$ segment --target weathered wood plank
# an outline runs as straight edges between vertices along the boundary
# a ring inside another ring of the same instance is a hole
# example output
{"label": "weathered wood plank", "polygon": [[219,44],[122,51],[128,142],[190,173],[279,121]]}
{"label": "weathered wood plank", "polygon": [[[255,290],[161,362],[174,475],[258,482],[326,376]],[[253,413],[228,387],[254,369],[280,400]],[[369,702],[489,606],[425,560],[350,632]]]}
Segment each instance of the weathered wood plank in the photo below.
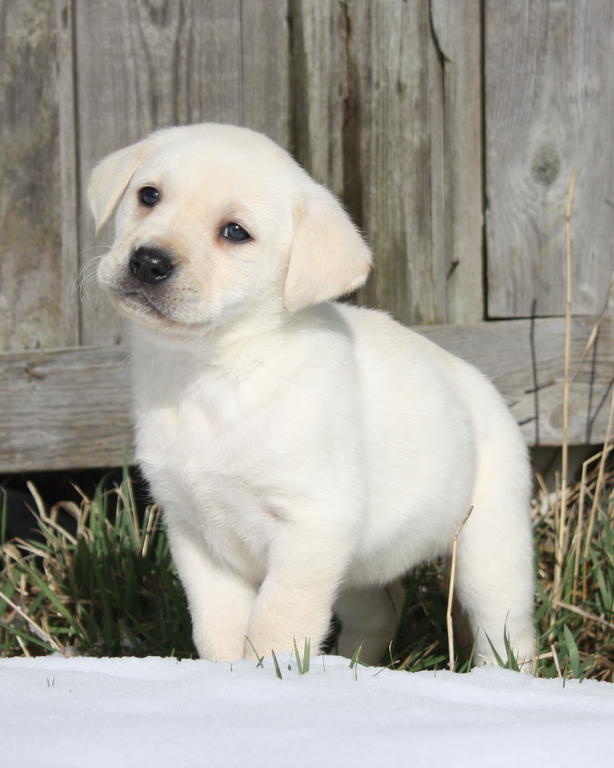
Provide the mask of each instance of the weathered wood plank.
{"label": "weathered wood plank", "polygon": [[77,348],[61,351],[5,354],[0,356],[0,411],[2,415],[2,439],[0,443],[0,471],[4,472],[122,465],[125,455],[132,457],[129,411],[129,391],[125,348],[107,347],[103,348]]}
{"label": "weathered wood plank", "polygon": [[366,231],[375,253],[375,272],[359,297],[360,303],[387,308],[405,324],[476,320],[483,316],[482,281],[480,88],[480,17],[478,0],[430,3],[426,0],[408,3],[397,0],[383,3],[349,0],[347,7],[348,105],[345,133],[346,168],[344,194],[351,211]]}
{"label": "weathered wood plank", "polygon": [[[417,330],[482,370],[495,384],[502,393],[530,444],[559,445],[562,439],[563,409],[563,370],[564,322],[562,318],[541,318],[534,320],[520,320],[470,325],[450,325]],[[614,322],[605,319],[601,324],[597,343],[581,363],[581,359],[594,324],[593,317],[574,318],[572,325],[572,371],[576,374],[570,390],[570,443],[579,445],[599,442],[605,438],[609,404],[614,376]]]}
{"label": "weathered wood plank", "polygon": [[264,133],[286,148],[290,147],[290,69],[289,60],[290,50],[287,0],[241,0],[242,124]]}
{"label": "weathered wood plank", "polygon": [[78,154],[76,127],[74,27],[73,0],[56,0],[57,72],[57,99],[59,114],[59,158],[62,208],[61,213],[61,255],[63,282],[63,346],[77,346],[80,342],[79,271],[80,264],[78,230],[78,176],[77,172]]}
{"label": "weathered wood plank", "polygon": [[[0,38],[3,44],[0,65],[0,218],[0,350],[68,345],[77,341],[78,327],[75,301],[66,301],[65,287],[74,285],[77,271],[76,249],[62,251],[63,185],[60,173],[60,150],[64,145],[60,126],[61,116],[55,93],[62,91],[71,75],[65,65],[66,53],[58,51],[55,5],[44,0],[0,0]],[[59,41],[63,40],[64,31],[59,32]]]}
{"label": "weathered wood plank", "polygon": [[[209,0],[197,3],[165,3],[158,7],[146,2],[125,3],[114,0],[104,4],[81,4],[76,7],[77,23],[82,189],[94,163],[109,152],[141,137],[150,130],[170,125],[190,123],[206,120],[244,124],[266,133],[283,145],[289,145],[289,35],[286,1],[271,3],[264,0]],[[121,327],[103,298],[93,290],[82,307],[82,339],[85,344],[118,343],[121,339]],[[84,199],[80,236],[84,244],[93,243],[92,223]],[[93,266],[85,271],[94,274],[96,249],[85,246],[85,260]],[[99,241],[107,244],[112,236],[107,230]]]}
{"label": "weathered wood plank", "polygon": [[614,264],[614,195],[611,187],[614,176],[614,79],[611,75],[614,44],[614,4],[609,0],[544,0],[520,3],[485,0],[485,42],[487,181],[488,314],[492,317],[563,315],[565,300],[565,258],[563,218],[567,188],[572,168],[578,172],[573,213],[575,251],[573,312],[583,315],[600,312]]}
{"label": "weathered wood plank", "polygon": [[[121,465],[127,452],[130,457],[129,385],[125,349],[106,347],[76,349],[51,352],[9,353],[0,356],[0,411],[3,415],[3,438],[0,442],[0,472]],[[420,332],[476,365],[490,377],[505,396],[529,443],[560,444],[562,429],[562,393],[564,320],[557,318],[463,325],[451,325],[419,328]],[[575,444],[598,442],[604,438],[614,371],[614,327],[611,319],[603,319],[597,343],[581,364],[571,389],[570,443]],[[577,367],[593,325],[592,319],[586,317],[573,320],[572,348],[573,370]]]}
{"label": "weathered wood plank", "polygon": [[[210,120],[237,123],[242,121],[241,11],[240,0],[185,2],[154,4],[143,0],[127,3],[122,0],[110,0],[104,3],[78,3],[76,8],[81,189],[82,211],[80,229],[84,258],[88,264],[96,265],[93,228],[84,195],[87,178],[95,162],[110,152],[140,138],[149,131],[165,126]],[[82,307],[82,344],[111,344],[121,342],[121,330],[107,300],[93,289]],[[112,236],[108,230],[98,241],[108,245]]]}
{"label": "weathered wood plank", "polygon": [[349,116],[354,122],[346,128],[346,151],[352,161],[346,163],[346,196],[352,213],[365,230],[375,254],[375,269],[366,287],[359,295],[359,302],[388,309],[404,323],[442,322],[445,318],[443,284],[434,277],[444,270],[441,253],[434,252],[432,238],[431,134],[428,116],[428,77],[429,15],[428,2],[405,3],[397,0],[385,3],[374,3],[358,0],[347,4],[348,24]]}
{"label": "weathered wood plank", "polygon": [[347,106],[347,66],[346,53],[347,19],[343,3],[317,0],[291,0],[292,36],[291,64],[292,68],[293,146],[295,156],[317,181],[327,186],[341,199],[344,195],[344,124]]}
{"label": "weathered wood plank", "polygon": [[442,100],[443,142],[442,155],[437,164],[443,167],[444,203],[440,221],[435,224],[445,232],[444,250],[448,271],[445,276],[446,304],[446,321],[458,323],[478,322],[484,318],[483,274],[482,93],[481,28],[481,0],[431,0],[431,21],[441,75],[440,81],[434,76],[434,88]]}

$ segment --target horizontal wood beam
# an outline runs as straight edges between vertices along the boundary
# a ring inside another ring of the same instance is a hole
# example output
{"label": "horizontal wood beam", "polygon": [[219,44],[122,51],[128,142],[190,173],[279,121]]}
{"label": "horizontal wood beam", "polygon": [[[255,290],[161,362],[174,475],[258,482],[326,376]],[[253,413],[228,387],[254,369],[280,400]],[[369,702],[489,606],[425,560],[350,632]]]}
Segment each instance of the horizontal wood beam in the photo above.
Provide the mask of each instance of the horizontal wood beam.
{"label": "horizontal wood beam", "polygon": [[[492,380],[504,397],[517,421],[521,426],[527,442],[532,445],[560,445],[562,441],[565,318],[538,318],[533,320],[513,320],[464,325],[449,325],[416,329],[455,354],[472,363]],[[610,399],[614,380],[614,324],[608,315],[601,318],[596,339],[587,347],[597,319],[589,316],[573,318],[571,333],[571,369],[573,380],[570,390],[569,444],[576,445],[598,443],[605,440]]]}
{"label": "horizontal wood beam", "polygon": [[10,353],[0,355],[0,416],[3,428],[0,440],[0,472],[119,466],[123,464],[125,458],[132,460],[129,380],[127,349],[119,347],[87,347],[53,351]]}
{"label": "horizontal wood beam", "polygon": [[[132,459],[127,349],[119,347],[89,347],[54,351],[9,353],[0,355],[0,415],[2,426],[0,445],[0,472],[115,466]],[[505,397],[530,444],[556,445],[561,443],[563,415],[562,401],[564,322],[563,318],[542,318],[534,320],[517,320],[465,325],[426,326],[416,330],[474,364],[493,380]],[[614,323],[607,317],[602,320],[596,340],[580,362],[595,323],[593,317],[574,318],[572,332],[572,371],[577,371],[571,389],[570,444],[596,443],[604,439],[614,372]]]}

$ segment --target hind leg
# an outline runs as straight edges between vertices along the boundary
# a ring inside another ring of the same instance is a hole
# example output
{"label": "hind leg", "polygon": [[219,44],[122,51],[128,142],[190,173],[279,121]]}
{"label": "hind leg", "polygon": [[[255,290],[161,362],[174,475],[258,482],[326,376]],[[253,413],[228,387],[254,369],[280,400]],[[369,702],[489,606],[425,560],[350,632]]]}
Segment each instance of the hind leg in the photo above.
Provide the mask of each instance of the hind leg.
{"label": "hind leg", "polygon": [[474,508],[458,538],[456,591],[475,638],[475,660],[476,664],[497,663],[490,641],[503,660],[507,657],[504,639],[505,633],[523,670],[530,673],[535,650],[533,619],[534,585],[533,568],[533,542],[529,498],[530,488],[528,463],[524,445],[513,435],[514,439],[485,441],[481,448],[473,499]]}
{"label": "hind leg", "polygon": [[406,591],[399,580],[383,587],[375,587],[348,589],[341,594],[334,606],[334,611],[341,623],[341,629],[337,642],[337,653],[350,659],[360,645],[360,660],[368,664],[376,665],[381,661],[395,634]]}

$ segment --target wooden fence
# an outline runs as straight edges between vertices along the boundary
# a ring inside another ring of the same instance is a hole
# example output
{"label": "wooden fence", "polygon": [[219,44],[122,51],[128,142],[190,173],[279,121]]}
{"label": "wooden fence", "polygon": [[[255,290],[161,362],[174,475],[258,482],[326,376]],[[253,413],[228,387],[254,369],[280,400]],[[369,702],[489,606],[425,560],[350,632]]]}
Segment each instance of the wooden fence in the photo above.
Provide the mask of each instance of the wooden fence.
{"label": "wooden fence", "polygon": [[614,366],[614,310],[606,304],[614,262],[614,79],[610,74],[614,43],[614,2],[605,0],[175,0],[0,0],[0,467],[0,471],[115,465],[130,455],[129,401],[121,323],[94,284],[79,289],[79,280],[113,236],[107,229],[96,243],[84,193],[89,172],[97,159],[161,126],[210,120],[243,124],[261,130],[289,149],[307,169],[341,198],[365,232],[375,252],[375,271],[357,301],[382,307],[482,368],[503,391],[529,442],[554,445],[561,441],[565,284],[564,210],[569,177],[575,168],[572,354],[571,443],[597,442],[605,436]]}

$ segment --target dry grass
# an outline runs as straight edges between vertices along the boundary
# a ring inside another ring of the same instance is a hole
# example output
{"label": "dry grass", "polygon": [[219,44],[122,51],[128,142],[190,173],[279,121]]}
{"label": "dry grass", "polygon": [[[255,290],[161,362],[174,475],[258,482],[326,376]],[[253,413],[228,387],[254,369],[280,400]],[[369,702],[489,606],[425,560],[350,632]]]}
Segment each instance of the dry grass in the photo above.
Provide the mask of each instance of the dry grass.
{"label": "dry grass", "polygon": [[[40,535],[28,540],[17,539],[0,543],[0,655],[33,655],[55,651],[68,655],[195,655],[190,638],[190,623],[183,593],[170,558],[165,532],[156,505],[137,510],[128,472],[119,488],[99,491],[92,500],[84,496],[80,504],[55,504],[49,511],[31,486]],[[536,674],[614,681],[614,529],[613,523],[614,451],[603,450],[584,463],[579,481],[567,487],[564,519],[565,535],[561,537],[561,489],[550,490],[539,479],[533,510],[536,548],[538,652]],[[441,562],[424,565],[407,579],[408,595],[400,631],[391,649],[391,666],[411,671],[447,667],[449,662],[447,596],[449,592],[447,563]],[[455,658],[455,670],[466,671],[471,665],[471,653],[460,653]],[[58,514],[61,509],[72,517],[72,526],[59,525]],[[509,651],[502,664],[513,669],[516,664]],[[560,551],[560,576],[555,586],[556,557]]]}
{"label": "dry grass", "polygon": [[[171,562],[165,531],[161,525],[159,508],[153,504],[140,513],[136,506],[131,481],[127,472],[120,487],[105,491],[101,488],[91,500],[82,494],[81,504],[57,503],[48,511],[34,488],[30,486],[35,504],[39,534],[36,538],[0,542],[0,553],[3,565],[0,571],[0,655],[32,655],[54,651],[69,655],[169,655],[188,656],[193,654],[189,618],[182,589]],[[71,524],[61,525],[58,521],[61,509],[72,518]]]}
{"label": "dry grass", "polygon": [[[614,682],[614,451],[610,445],[583,463],[580,479],[565,487],[565,512],[561,512],[561,484],[557,481],[555,489],[548,489],[539,476],[536,482],[536,494],[532,509],[535,537],[536,571],[536,624],[538,636],[538,648],[534,666],[535,674],[542,677],[592,678]],[[423,566],[407,578],[408,598],[400,630],[391,650],[391,667],[414,670],[447,667],[465,672],[471,664],[471,650],[466,649],[455,657],[453,638],[450,634],[450,609],[453,584],[447,562],[440,561]],[[501,665],[515,669],[517,664],[508,646],[506,659],[501,659]],[[446,611],[443,595],[448,595]]]}
{"label": "dry grass", "polygon": [[583,464],[580,480],[567,488],[565,510],[561,512],[561,491],[549,492],[541,482],[533,512],[538,550],[537,554],[538,602],[537,616],[542,639],[539,669],[552,673],[552,665],[558,674],[571,671],[574,677],[585,676],[614,681],[614,529],[613,525],[614,497],[614,463],[611,444]]}

